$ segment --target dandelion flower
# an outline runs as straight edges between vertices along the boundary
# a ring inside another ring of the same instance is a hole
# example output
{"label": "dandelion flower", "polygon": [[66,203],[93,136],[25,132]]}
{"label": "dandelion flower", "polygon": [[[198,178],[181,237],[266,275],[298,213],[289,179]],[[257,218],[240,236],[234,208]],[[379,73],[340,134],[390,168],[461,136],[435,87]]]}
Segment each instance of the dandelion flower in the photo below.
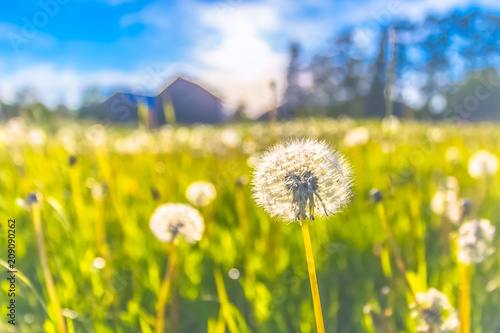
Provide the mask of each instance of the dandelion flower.
{"label": "dandelion flower", "polygon": [[461,262],[466,264],[479,263],[485,260],[490,255],[495,252],[495,250],[492,244],[495,232],[495,227],[491,225],[488,220],[481,219],[477,219],[463,224],[459,229],[458,248],[458,260]]}
{"label": "dandelion flower", "polygon": [[458,321],[456,317],[456,313],[454,309],[450,304],[447,297],[439,291],[433,288],[430,288],[427,293],[421,292],[416,294],[417,301],[420,307],[420,316],[417,309],[414,309],[412,315],[419,318],[419,325],[417,328],[418,332],[435,332],[450,333],[455,331],[458,326]]}
{"label": "dandelion flower", "polygon": [[321,307],[320,297],[307,218],[314,220],[315,211],[320,216],[334,214],[347,204],[351,196],[351,169],[342,156],[324,142],[308,139],[278,143],[263,155],[255,170],[253,184],[254,198],[257,204],[261,206],[271,215],[287,221],[300,220],[304,242],[315,315],[317,332],[321,333],[325,332]]}
{"label": "dandelion flower", "polygon": [[327,216],[335,214],[349,202],[351,195],[351,168],[341,155],[325,143],[314,140],[306,139],[304,140],[296,140],[277,144],[265,153],[256,167],[253,184],[254,198],[258,205],[262,206],[271,216],[276,216],[282,220],[290,221],[308,218],[314,219],[314,214],[318,216]]}
{"label": "dandelion flower", "polygon": [[189,205],[183,204],[170,203],[168,204],[164,204],[158,207],[153,214],[150,220],[150,228],[155,236],[161,241],[166,243],[177,242],[178,236],[182,236],[186,242],[191,243],[201,240],[204,228],[204,224],[203,219],[200,213]]}
{"label": "dandelion flower", "polygon": [[469,160],[468,167],[468,171],[471,177],[476,178],[480,178],[484,176],[491,176],[497,173],[499,166],[499,161],[496,155],[484,150],[480,150],[471,156]]}
{"label": "dandelion flower", "polygon": [[209,182],[203,181],[198,181],[200,182],[195,182],[189,185],[186,191],[186,197],[189,202],[194,205],[200,207],[208,206],[216,197],[217,193],[214,185]]}
{"label": "dandelion flower", "polygon": [[344,142],[346,146],[351,147],[363,145],[367,143],[369,139],[369,134],[368,130],[364,127],[358,127],[347,132],[344,138]]}

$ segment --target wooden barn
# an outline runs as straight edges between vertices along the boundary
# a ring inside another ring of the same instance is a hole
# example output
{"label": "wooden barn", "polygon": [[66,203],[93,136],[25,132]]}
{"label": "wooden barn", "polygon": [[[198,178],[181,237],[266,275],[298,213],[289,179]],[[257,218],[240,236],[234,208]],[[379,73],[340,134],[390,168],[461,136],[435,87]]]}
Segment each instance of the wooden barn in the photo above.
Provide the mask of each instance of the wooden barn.
{"label": "wooden barn", "polygon": [[150,128],[156,128],[165,124],[180,123],[184,124],[201,123],[218,123],[223,120],[222,101],[217,97],[203,88],[199,85],[185,79],[178,77],[171,83],[160,93],[154,97],[145,96],[127,93],[116,93],[102,103],[88,108],[81,113],[97,118],[102,121],[121,123],[133,122],[138,123],[140,118],[145,120]]}

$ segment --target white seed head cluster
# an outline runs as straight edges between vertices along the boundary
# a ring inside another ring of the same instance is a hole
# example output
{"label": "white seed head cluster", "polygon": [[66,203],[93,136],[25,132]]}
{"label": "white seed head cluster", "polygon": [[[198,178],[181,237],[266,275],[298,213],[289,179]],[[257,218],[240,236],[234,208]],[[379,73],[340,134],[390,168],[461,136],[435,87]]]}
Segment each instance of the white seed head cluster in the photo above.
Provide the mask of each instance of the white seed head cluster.
{"label": "white seed head cluster", "polygon": [[499,168],[499,161],[496,155],[485,150],[480,150],[472,155],[469,160],[468,167],[468,171],[471,177],[476,178],[480,178],[486,176],[491,176],[497,173]]}
{"label": "white seed head cluster", "polygon": [[349,147],[360,146],[366,144],[369,140],[370,137],[368,129],[364,127],[359,127],[352,129],[345,134],[344,141],[345,145]]}
{"label": "white seed head cluster", "polygon": [[200,207],[208,206],[216,197],[217,193],[214,185],[209,182],[203,181],[198,181],[200,182],[195,182],[189,185],[186,191],[186,197],[189,202],[194,205]]}
{"label": "white seed head cluster", "polygon": [[417,308],[413,309],[412,316],[419,319],[419,325],[416,330],[419,332],[437,332],[448,333],[455,332],[458,326],[458,321],[455,310],[450,304],[448,298],[438,290],[432,288],[425,292],[420,292],[415,295],[420,306],[420,314]]}
{"label": "white seed head cluster", "polygon": [[179,237],[183,237],[187,243],[192,243],[201,240],[204,229],[204,222],[200,213],[195,209],[188,205],[184,204],[168,203],[170,204],[163,204],[157,208],[151,217],[149,225],[152,232],[159,240],[166,243],[175,242],[177,241]]}
{"label": "white seed head cluster", "polygon": [[431,208],[434,213],[441,216],[445,216],[450,221],[457,224],[462,221],[468,212],[466,199],[459,199],[459,188],[460,188],[458,180],[454,177],[446,177],[444,184],[440,184],[438,189],[432,198],[431,203]]}
{"label": "white seed head cluster", "polygon": [[492,254],[495,250],[492,244],[495,232],[495,227],[491,225],[488,220],[480,219],[476,219],[463,224],[459,229],[458,248],[458,260],[463,263],[470,264],[479,263],[485,260],[488,256]]}
{"label": "white seed head cluster", "polygon": [[388,117],[383,118],[381,125],[382,127],[382,131],[387,134],[392,134],[397,133],[400,127],[400,122],[398,118],[392,115],[386,116]]}
{"label": "white seed head cluster", "polygon": [[282,220],[291,221],[309,218],[314,219],[314,216],[326,216],[333,215],[344,207],[349,201],[352,194],[350,188],[352,180],[352,170],[341,154],[336,151],[324,142],[309,139],[295,140],[279,143],[264,153],[256,167],[253,183],[254,198],[257,204],[263,207],[267,213]]}

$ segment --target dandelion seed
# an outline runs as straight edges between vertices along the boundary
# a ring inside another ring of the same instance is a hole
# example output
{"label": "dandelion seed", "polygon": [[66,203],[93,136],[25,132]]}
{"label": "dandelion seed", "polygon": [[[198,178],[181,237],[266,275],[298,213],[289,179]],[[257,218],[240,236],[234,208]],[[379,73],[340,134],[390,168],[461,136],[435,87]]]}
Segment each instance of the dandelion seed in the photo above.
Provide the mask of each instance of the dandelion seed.
{"label": "dandelion seed", "polygon": [[200,207],[208,206],[216,197],[217,193],[214,185],[209,182],[204,181],[194,182],[194,183],[190,184],[186,191],[186,197],[189,202],[194,205]]}
{"label": "dandelion seed", "polygon": [[450,304],[447,297],[436,289],[430,288],[427,293],[421,292],[417,293],[416,297],[420,308],[420,315],[416,308],[412,311],[412,316],[419,319],[419,325],[416,330],[419,332],[431,332],[450,333],[455,331],[458,326],[458,321],[456,317],[456,313],[454,309]]}
{"label": "dandelion seed", "polygon": [[344,138],[344,142],[346,146],[351,147],[363,145],[367,143],[369,139],[369,134],[368,130],[364,127],[358,127],[347,132]]}
{"label": "dandelion seed", "polygon": [[499,161],[496,155],[484,150],[480,150],[472,155],[469,160],[468,167],[468,171],[471,177],[476,178],[480,178],[486,176],[492,176],[498,172],[499,166]]}
{"label": "dandelion seed", "polygon": [[459,229],[458,248],[458,260],[463,263],[468,264],[479,263],[485,260],[487,257],[495,252],[495,248],[492,244],[495,232],[495,227],[491,225],[488,220],[481,219],[477,219],[463,224]]}
{"label": "dandelion seed", "polygon": [[333,215],[339,211],[349,202],[351,195],[351,170],[343,156],[323,142],[307,139],[305,140],[295,140],[278,144],[265,153],[256,168],[253,184],[254,198],[258,205],[262,206],[271,216],[276,216],[285,221],[290,221],[308,218],[314,219],[314,216],[326,216]]}
{"label": "dandelion seed", "polygon": [[168,204],[164,204],[158,207],[153,214],[150,220],[150,228],[155,236],[161,241],[167,243],[176,242],[179,236],[183,237],[187,243],[192,243],[201,240],[203,234],[204,226],[203,218],[199,212],[190,206],[185,204],[180,204],[170,203]]}

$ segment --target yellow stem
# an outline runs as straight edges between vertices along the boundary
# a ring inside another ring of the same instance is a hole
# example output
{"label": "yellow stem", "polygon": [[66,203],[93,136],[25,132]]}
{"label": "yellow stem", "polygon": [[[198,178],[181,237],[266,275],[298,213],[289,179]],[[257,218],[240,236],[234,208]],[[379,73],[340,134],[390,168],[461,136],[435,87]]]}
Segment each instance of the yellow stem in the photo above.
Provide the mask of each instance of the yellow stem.
{"label": "yellow stem", "polygon": [[104,204],[103,200],[99,199],[94,199],[95,209],[95,229],[96,237],[98,252],[102,257],[108,260],[107,254],[107,248],[105,232],[104,217]]}
{"label": "yellow stem", "polygon": [[470,277],[469,266],[464,263],[459,263],[459,270],[460,284],[459,288],[460,294],[459,302],[460,328],[460,333],[470,333]]}
{"label": "yellow stem", "polygon": [[157,310],[157,316],[156,333],[164,333],[164,325],[165,307],[168,297],[171,285],[172,278],[174,274],[177,260],[177,257],[175,244],[170,243],[170,253],[168,267],[164,279],[160,288],[158,299]]}
{"label": "yellow stem", "polygon": [[313,253],[308,225],[308,220],[301,220],[302,232],[304,240],[307,262],[310,282],[312,294],[314,312],[316,321],[317,333],[324,333],[325,331],[323,318],[321,306],[319,290],[317,282],[316,272]]}
{"label": "yellow stem", "polygon": [[63,317],[61,311],[60,305],[55,289],[48,265],[48,261],[46,251],[43,235],[42,225],[40,211],[39,203],[35,202],[32,206],[34,226],[35,230],[37,245],[43,272],[50,299],[53,306],[59,330],[60,333],[66,333],[66,329]]}
{"label": "yellow stem", "polygon": [[235,333],[239,332],[237,329],[236,324],[233,317],[231,313],[231,307],[224,284],[222,276],[220,270],[215,270],[214,273],[220,305],[221,309],[220,309],[230,332]]}

